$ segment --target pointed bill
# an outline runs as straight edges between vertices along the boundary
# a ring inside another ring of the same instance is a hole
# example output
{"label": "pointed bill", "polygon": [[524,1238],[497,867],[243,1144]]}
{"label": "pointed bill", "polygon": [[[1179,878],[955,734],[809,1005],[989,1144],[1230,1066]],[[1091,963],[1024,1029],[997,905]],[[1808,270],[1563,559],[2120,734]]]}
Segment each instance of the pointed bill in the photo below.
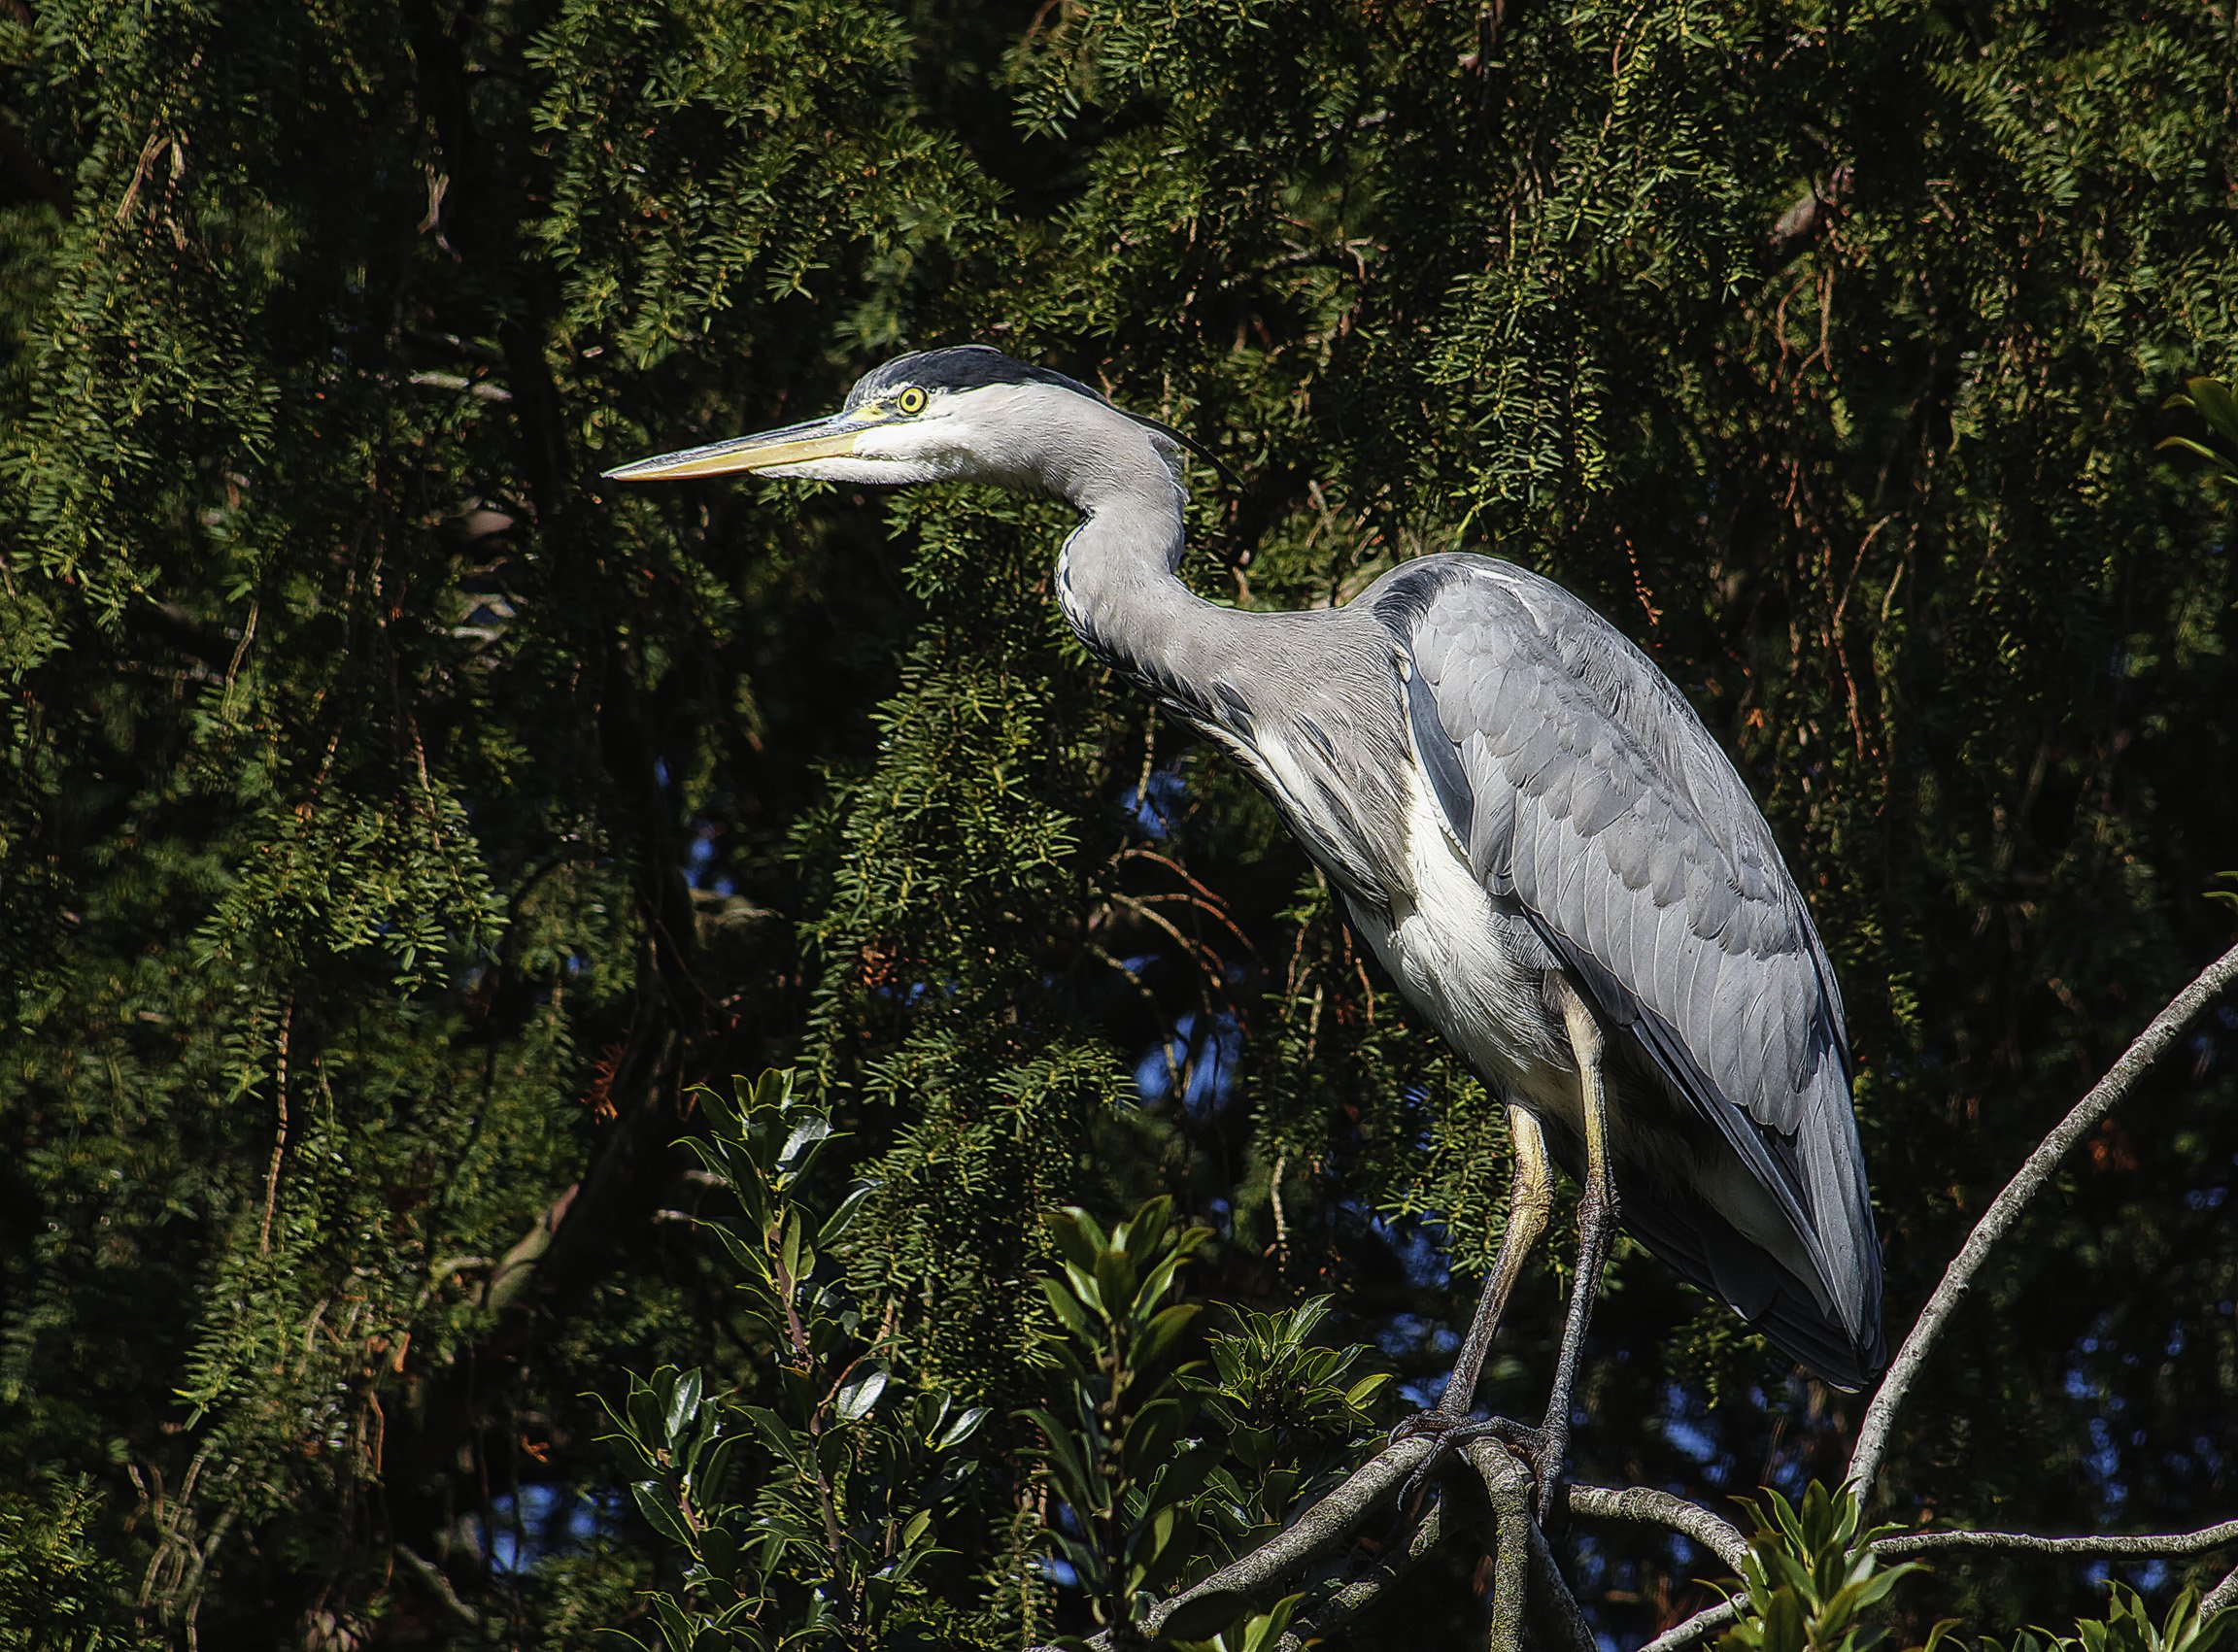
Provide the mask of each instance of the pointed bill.
{"label": "pointed bill", "polygon": [[762,433],[736,438],[636,461],[605,471],[605,479],[629,482],[668,481],[740,473],[759,472],[825,458],[853,456],[857,438],[876,423],[843,414]]}

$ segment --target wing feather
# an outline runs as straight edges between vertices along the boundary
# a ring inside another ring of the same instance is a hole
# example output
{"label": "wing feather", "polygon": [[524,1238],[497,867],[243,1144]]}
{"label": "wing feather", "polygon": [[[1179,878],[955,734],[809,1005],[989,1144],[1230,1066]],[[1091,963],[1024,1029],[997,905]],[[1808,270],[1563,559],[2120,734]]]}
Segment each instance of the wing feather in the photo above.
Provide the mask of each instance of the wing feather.
{"label": "wing feather", "polygon": [[[1629,1029],[1674,1094],[1712,1126],[1738,1162],[1783,1212],[1859,1362],[1880,1358],[1880,1264],[1848,1095],[1850,1060],[1832,970],[1809,912],[1746,787],[1676,688],[1613,627],[1550,582],[1487,557],[1424,557],[1387,577],[1372,600],[1409,658],[1419,686],[1408,689],[1418,746],[1451,759],[1459,779],[1439,784],[1454,834],[1487,890],[1513,903],[1613,1026]],[[1701,1264],[1751,1300],[1763,1293],[1718,1246],[1740,1240],[1696,1243]]]}

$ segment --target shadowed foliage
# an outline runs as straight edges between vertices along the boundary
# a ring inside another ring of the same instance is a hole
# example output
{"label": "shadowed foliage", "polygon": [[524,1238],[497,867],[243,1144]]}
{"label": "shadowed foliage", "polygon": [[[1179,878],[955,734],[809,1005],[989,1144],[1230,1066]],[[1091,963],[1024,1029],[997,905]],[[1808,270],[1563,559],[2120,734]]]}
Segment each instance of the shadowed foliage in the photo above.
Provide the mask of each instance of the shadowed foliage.
{"label": "shadowed foliage", "polygon": [[[1059,1280],[1163,1197],[1189,1264],[1113,1314],[1194,1308],[1187,1358],[1136,1390],[1259,1455],[1181,1466],[1238,1493],[1198,1521],[1191,1567],[1251,1541],[1440,1376],[1502,1231],[1499,1110],[1386,990],[1266,805],[1218,755],[1185,745],[1071,641],[1047,592],[1064,512],[964,489],[896,499],[805,486],[612,489],[610,464],[821,413],[891,353],[974,339],[1073,376],[1217,451],[1239,487],[1196,467],[1189,582],[1249,606],[1325,604],[1425,550],[1495,550],[1565,582],[1643,644],[1732,749],[1802,879],[1844,981],[1896,1328],[2017,1162],[2228,931],[2238,691],[2226,491],[2168,437],[2216,438],[2173,394],[2238,356],[2231,21],[2200,3],[1266,0],[0,0],[0,1633],[107,1646],[588,1646],[686,1584],[662,1476],[599,1436],[730,1404],[810,1424],[821,1404],[706,1224],[731,1222],[695,1091],[782,1064],[831,1135],[798,1197],[820,1211],[866,1184],[814,1282],[836,1329],[814,1362],[882,1361],[900,1406],[975,1464],[904,1580],[817,1632],[1019,1647],[1173,1578],[1175,1488],[1108,1410],[1072,1492],[1045,1428],[1121,1371],[1069,1352]],[[2238,1507],[2237,1016],[2224,1007],[2096,1134],[1975,1292],[1892,1444],[1879,1517],[2065,1531],[2194,1528]],[[1721,1308],[1621,1246],[1579,1386],[1578,1475],[1707,1500],[1836,1478],[1860,1403],[1799,1378]],[[2107,1609],[2101,1579],[2063,1560],[1951,1554],[1887,1597],[1913,1644],[1945,1613],[2001,1638]],[[1597,1629],[1629,1646],[1710,1600],[1716,1560],[1662,1530],[1580,1526],[1554,1540]],[[1481,1632],[1490,1582],[1445,1550],[1335,1643],[1407,1647]],[[1485,1399],[1532,1415],[1561,1318],[1558,1280],[1532,1272]],[[2208,1558],[2116,1568],[2153,1608],[2221,1574]],[[766,1443],[730,1467],[818,1530]]]}

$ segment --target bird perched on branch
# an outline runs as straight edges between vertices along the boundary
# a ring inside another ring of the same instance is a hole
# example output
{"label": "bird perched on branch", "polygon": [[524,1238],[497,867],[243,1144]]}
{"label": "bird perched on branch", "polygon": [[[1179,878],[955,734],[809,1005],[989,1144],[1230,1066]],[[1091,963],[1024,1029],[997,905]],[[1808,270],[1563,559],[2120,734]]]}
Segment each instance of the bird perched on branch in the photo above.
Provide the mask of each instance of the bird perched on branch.
{"label": "bird perched on branch", "polygon": [[1066,618],[1091,650],[1239,761],[1271,797],[1402,992],[1507,1105],[1514,1152],[1510,1221],[1443,1396],[1417,1425],[1454,1437],[1471,1415],[1479,1372],[1527,1254],[1547,1226],[1556,1163],[1579,1181],[1579,1264],[1543,1425],[1492,1424],[1534,1469],[1543,1511],[1564,1459],[1577,1362],[1619,1208],[1623,1226],[1681,1275],[1715,1294],[1787,1354],[1840,1388],[1860,1389],[1885,1366],[1880,1258],[1850,1098],[1851,1068],[1838,983],[1807,906],[1741,778],[1677,688],[1613,626],[1559,586],[1507,561],[1471,554],[1429,555],[1391,570],[1342,608],[1293,613],[1239,612],[1198,597],[1176,576],[1184,539],[1181,438],[1063,375],[971,345],[903,355],[865,375],[832,417],[647,459],[606,473],[631,483],[745,473],[875,485],[981,481],[1068,501],[1083,519],[1060,552],[1055,590]]}

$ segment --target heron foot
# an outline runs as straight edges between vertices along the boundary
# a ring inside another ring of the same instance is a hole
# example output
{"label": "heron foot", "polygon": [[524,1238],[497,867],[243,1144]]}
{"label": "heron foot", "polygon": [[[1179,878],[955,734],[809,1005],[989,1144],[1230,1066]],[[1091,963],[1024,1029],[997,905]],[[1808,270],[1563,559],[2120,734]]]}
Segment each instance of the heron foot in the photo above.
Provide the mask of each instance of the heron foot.
{"label": "heron foot", "polygon": [[1403,1420],[1389,1434],[1391,1444],[1427,1434],[1435,1440],[1434,1450],[1406,1480],[1400,1499],[1402,1508],[1414,1509],[1451,1454],[1479,1439],[1496,1439],[1527,1469],[1534,1482],[1533,1513],[1543,1527],[1548,1519],[1560,1488],[1566,1436],[1544,1428],[1535,1428],[1499,1416],[1477,1419],[1431,1407]]}
{"label": "heron foot", "polygon": [[1529,1472],[1533,1481],[1533,1514],[1543,1530],[1546,1527],[1557,1502],[1562,1484],[1567,1446],[1567,1431],[1543,1427],[1534,1428],[1495,1417],[1486,1428]]}
{"label": "heron foot", "polygon": [[1425,1434],[1441,1438],[1452,1431],[1475,1426],[1475,1420],[1466,1415],[1436,1407],[1429,1407],[1418,1411],[1402,1420],[1390,1432],[1386,1443],[1395,1445],[1407,1439]]}

